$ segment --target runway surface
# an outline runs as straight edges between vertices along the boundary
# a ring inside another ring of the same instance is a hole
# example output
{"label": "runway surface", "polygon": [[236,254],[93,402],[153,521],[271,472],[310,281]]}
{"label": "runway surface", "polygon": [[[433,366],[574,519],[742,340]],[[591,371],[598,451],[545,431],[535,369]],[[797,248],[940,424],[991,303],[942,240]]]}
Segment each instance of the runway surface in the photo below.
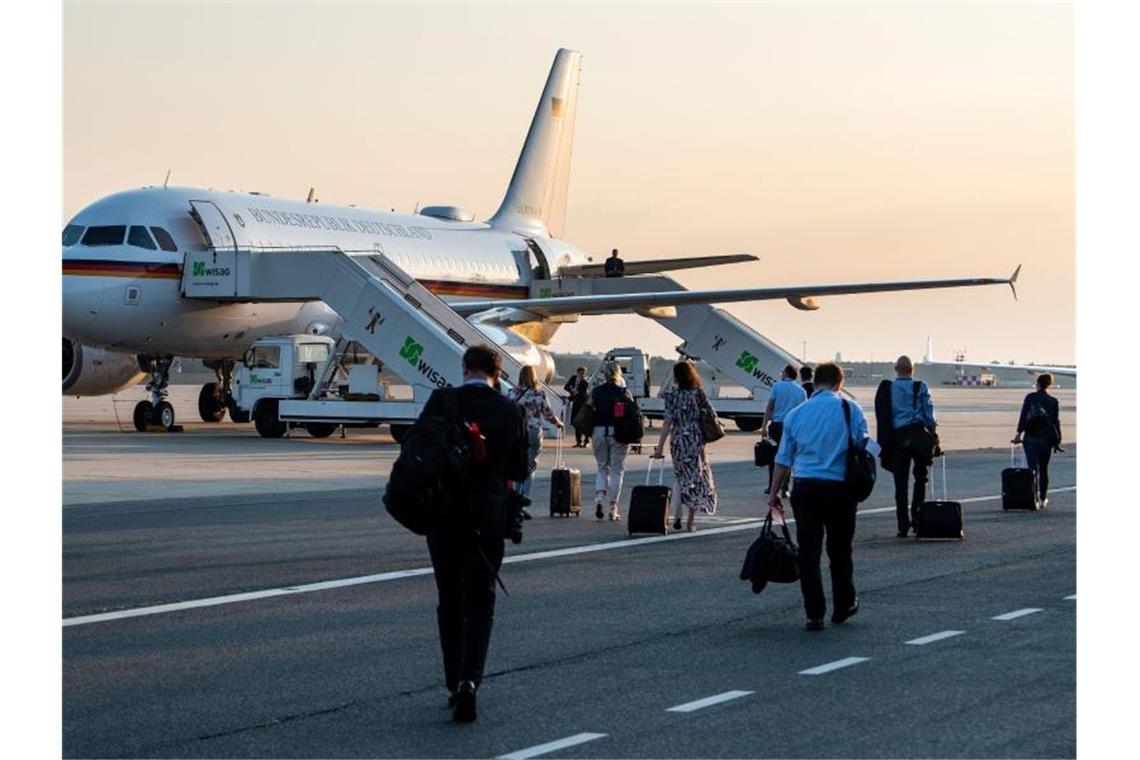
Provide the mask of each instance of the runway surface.
{"label": "runway surface", "polygon": [[[1075,444],[1054,459],[1050,508],[1042,513],[1002,513],[997,496],[1009,449],[955,451],[947,458],[951,497],[967,500],[965,542],[927,543],[896,539],[888,476],[860,510],[853,556],[863,611],[849,622],[817,633],[805,632],[799,586],[770,586],[757,597],[737,577],[744,552],[757,531],[763,474],[744,459],[755,436],[733,435],[712,456],[722,507],[693,533],[630,541],[623,523],[551,518],[538,509],[521,546],[509,546],[503,578],[511,593],[500,597],[478,724],[450,724],[435,633],[435,593],[424,544],[384,515],[378,497],[395,446],[324,440],[261,441],[244,433],[192,429],[181,436],[121,435],[89,423],[65,426],[63,750],[66,757],[1071,757],[1075,755]],[[132,472],[126,480],[145,486],[123,499],[115,478],[128,464],[149,470],[158,486]],[[74,467],[108,449],[104,479],[74,477]],[[632,457],[626,490],[644,477],[644,458]],[[248,442],[243,481],[229,452]],[[160,486],[179,464],[193,470],[162,493]],[[536,503],[547,503],[548,479],[536,483]],[[592,471],[581,451],[573,453],[587,483]]]}

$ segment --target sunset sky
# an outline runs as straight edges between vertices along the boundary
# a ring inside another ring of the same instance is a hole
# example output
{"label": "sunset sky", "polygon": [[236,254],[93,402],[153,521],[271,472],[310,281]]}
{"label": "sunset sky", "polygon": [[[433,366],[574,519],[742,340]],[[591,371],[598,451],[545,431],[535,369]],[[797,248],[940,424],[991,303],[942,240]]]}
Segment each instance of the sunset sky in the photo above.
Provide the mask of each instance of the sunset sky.
{"label": "sunset sky", "polygon": [[[818,312],[804,314],[779,301],[726,307],[798,357],[806,340],[808,360],[921,355],[927,335],[942,359],[963,348],[973,360],[1075,362],[1073,19],[1068,3],[542,5],[266,3],[83,3],[64,5],[64,220],[103,195],[171,178],[171,184],[257,191],[301,199],[313,185],[322,201],[410,211],[417,203],[462,205],[484,218],[499,205],[555,51],[568,46],[584,53],[565,238],[598,258],[617,246],[627,259],[750,252],[762,261],[677,276],[689,288],[706,288],[967,276],[1004,276],[1023,263],[1017,303],[1004,288],[829,298]],[[561,328],[555,350],[602,349],[631,340],[666,356],[681,340],[652,322],[633,316],[588,318]]]}

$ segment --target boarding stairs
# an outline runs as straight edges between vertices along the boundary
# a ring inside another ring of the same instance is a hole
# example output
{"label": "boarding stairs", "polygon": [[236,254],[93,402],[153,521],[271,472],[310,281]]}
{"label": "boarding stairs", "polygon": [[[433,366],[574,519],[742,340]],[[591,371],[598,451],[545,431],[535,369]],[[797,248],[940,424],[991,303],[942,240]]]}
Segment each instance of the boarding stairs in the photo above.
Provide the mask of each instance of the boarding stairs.
{"label": "boarding stairs", "polygon": [[[227,246],[186,253],[181,284],[183,297],[220,302],[269,302],[322,301],[342,317],[338,328],[361,345],[412,388],[414,401],[423,405],[433,389],[462,384],[461,356],[470,345],[488,344],[501,357],[503,385],[513,388],[523,365],[378,250],[345,250],[335,247],[274,248],[241,248]],[[542,385],[552,409],[562,409],[562,399],[552,388]]]}

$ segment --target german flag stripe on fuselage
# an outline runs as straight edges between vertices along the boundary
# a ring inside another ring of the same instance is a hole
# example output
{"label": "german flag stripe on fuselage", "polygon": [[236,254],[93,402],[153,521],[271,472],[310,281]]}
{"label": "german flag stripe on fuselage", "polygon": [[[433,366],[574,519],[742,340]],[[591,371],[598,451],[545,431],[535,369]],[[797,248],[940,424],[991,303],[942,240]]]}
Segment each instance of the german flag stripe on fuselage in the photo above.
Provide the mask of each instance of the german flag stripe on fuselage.
{"label": "german flag stripe on fuselage", "polygon": [[[182,275],[182,266],[176,263],[71,259],[62,261],[62,275],[160,279],[180,279]],[[528,297],[527,286],[433,280],[421,280],[420,283],[436,296],[519,299]]]}

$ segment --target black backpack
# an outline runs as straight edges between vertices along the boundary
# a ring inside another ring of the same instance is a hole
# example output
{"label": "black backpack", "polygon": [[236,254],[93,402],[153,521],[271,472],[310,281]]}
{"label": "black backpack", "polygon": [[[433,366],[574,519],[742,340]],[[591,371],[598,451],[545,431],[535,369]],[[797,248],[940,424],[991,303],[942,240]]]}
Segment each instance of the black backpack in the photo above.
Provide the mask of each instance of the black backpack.
{"label": "black backpack", "polygon": [[871,493],[875,484],[877,473],[874,455],[866,450],[865,446],[862,442],[856,443],[851,434],[850,408],[848,401],[844,399],[842,403],[847,428],[848,446],[846,454],[845,475],[844,481],[850,494],[857,503],[864,501]]}
{"label": "black backpack", "polygon": [[383,499],[387,511],[402,525],[418,535],[427,535],[441,526],[452,502],[461,490],[471,456],[470,438],[460,421],[457,388],[438,391],[444,395],[447,411],[445,415],[421,416],[404,436],[399,456],[393,466]]}
{"label": "black backpack", "polygon": [[641,441],[644,435],[644,420],[639,407],[631,395],[626,391],[621,398],[614,405],[613,428],[613,438],[620,443],[627,444],[637,443]]}

